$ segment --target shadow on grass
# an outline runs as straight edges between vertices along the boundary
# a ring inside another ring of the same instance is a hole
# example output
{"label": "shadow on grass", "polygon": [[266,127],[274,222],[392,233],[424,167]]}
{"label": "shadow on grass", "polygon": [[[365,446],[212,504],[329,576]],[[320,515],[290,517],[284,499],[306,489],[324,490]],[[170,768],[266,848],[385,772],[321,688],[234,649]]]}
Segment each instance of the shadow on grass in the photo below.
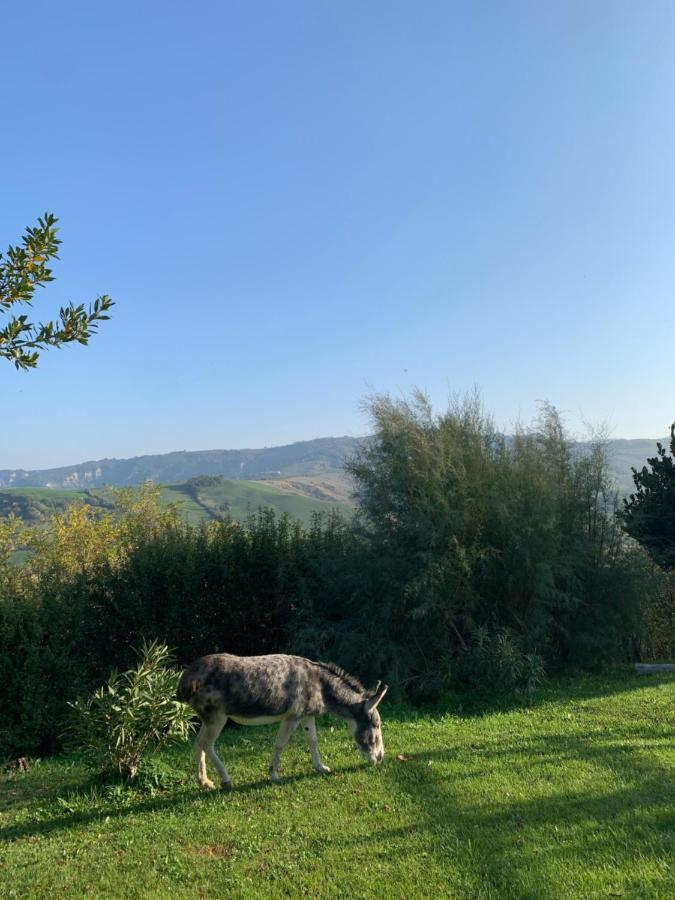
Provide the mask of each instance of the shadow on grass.
{"label": "shadow on grass", "polygon": [[[186,788],[169,796],[139,798],[131,792],[126,796],[122,795],[122,804],[95,800],[96,808],[89,810],[80,810],[35,821],[24,822],[0,828],[0,842],[35,836],[44,836],[65,830],[111,819],[120,820],[132,816],[189,806],[200,805],[208,806],[227,798],[262,790],[277,791],[286,786],[304,782],[309,779],[323,779],[351,773],[363,768],[363,763],[334,770],[331,776],[323,776],[311,770],[301,773],[281,777],[276,784],[265,778],[234,785],[233,792],[224,792],[219,789],[204,791],[195,784],[194,789]],[[60,784],[44,798],[46,802],[53,803],[60,797],[66,797],[72,804],[90,799],[90,791],[101,785],[101,780],[95,777],[69,785]],[[11,808],[12,804],[8,804],[6,808]]]}
{"label": "shadow on grass", "polygon": [[[487,746],[477,759],[471,756],[474,748],[466,746],[408,755],[405,762],[386,767],[394,790],[407,794],[414,802],[420,816],[413,825],[376,831],[367,841],[385,847],[394,842],[384,855],[419,854],[419,845],[402,846],[400,841],[414,835],[425,835],[425,850],[462,873],[463,880],[476,884],[477,896],[518,897],[551,896],[551,878],[591,855],[601,855],[604,867],[620,869],[616,856],[627,861],[648,858],[658,860],[667,871],[675,852],[675,793],[671,769],[654,759],[645,759],[645,745],[628,746],[612,740],[590,740],[582,735],[553,734],[530,739],[525,747],[516,740],[497,748]],[[560,765],[562,760],[579,760],[617,776],[625,785],[609,791],[581,789],[536,798],[467,801],[465,779],[480,779],[482,767],[490,775],[489,763],[510,755],[522,768],[523,756],[530,761],[530,777],[546,776],[546,766]],[[464,753],[470,771],[448,778],[440,778],[429,762],[456,761]],[[664,750],[673,738],[662,734],[662,744],[650,745]],[[631,876],[632,865],[626,865],[625,879],[639,879],[639,872]],[[526,880],[536,872],[537,893]],[[517,872],[525,873],[525,881],[520,880]],[[628,834],[616,834],[625,827]],[[362,844],[361,837],[351,845]]]}
{"label": "shadow on grass", "polygon": [[[604,868],[606,881],[602,894],[595,894],[590,887],[587,896],[611,895],[611,868],[621,869],[623,860],[630,871],[636,860],[657,859],[665,868],[671,866],[675,847],[673,837],[675,822],[672,806],[663,795],[663,783],[659,778],[644,782],[638,786],[593,796],[569,794],[557,796],[554,804],[539,800],[512,801],[487,808],[467,807],[460,792],[439,792],[429,776],[421,772],[413,788],[405,788],[419,806],[420,819],[413,824],[391,829],[381,829],[366,838],[362,836],[344,841],[344,851],[370,843],[387,849],[378,853],[380,857],[418,856],[421,849],[436,857],[441,864],[457,871],[463,884],[471,884],[474,888],[468,896],[501,898],[574,896],[574,889],[562,890],[557,880],[582,861],[589,871],[596,866]],[[629,843],[616,834],[624,819],[632,821]],[[413,840],[408,847],[401,842],[421,836],[425,838],[423,848]],[[652,896],[643,884],[642,889],[631,896]],[[636,870],[632,878],[639,887],[642,874]],[[635,825],[635,816],[645,817],[644,825]],[[665,882],[663,896],[668,896]]]}
{"label": "shadow on grass", "polygon": [[[56,795],[53,787],[45,786],[41,788],[36,788],[34,779],[29,779],[24,775],[7,778],[0,778],[0,813],[6,812],[20,808],[26,803],[33,803],[37,800],[43,799],[47,802],[52,802]],[[69,783],[61,783],[56,794],[82,792],[90,790],[94,785],[94,779],[90,779],[84,782],[80,779]]]}

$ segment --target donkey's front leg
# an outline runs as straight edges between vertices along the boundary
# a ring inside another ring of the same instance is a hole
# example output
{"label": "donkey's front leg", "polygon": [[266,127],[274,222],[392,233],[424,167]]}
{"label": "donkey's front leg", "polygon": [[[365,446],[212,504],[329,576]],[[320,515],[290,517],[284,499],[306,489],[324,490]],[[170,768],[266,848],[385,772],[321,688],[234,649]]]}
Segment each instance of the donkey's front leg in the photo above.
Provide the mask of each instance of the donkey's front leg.
{"label": "donkey's front leg", "polygon": [[291,736],[297,727],[299,720],[298,718],[287,718],[282,721],[279,729],[275,743],[271,763],[269,769],[270,780],[276,783],[279,779],[278,768],[281,755]]}
{"label": "donkey's front leg", "polygon": [[231,790],[232,784],[230,777],[225,767],[215,752],[214,744],[227,720],[227,715],[219,715],[208,722],[204,722],[195,741],[195,755],[197,760],[198,778],[200,786],[211,789],[215,787],[206,774],[205,755],[207,756],[216,769],[221,781],[221,785],[224,790]]}
{"label": "donkey's front leg", "polygon": [[318,749],[318,743],[316,726],[314,717],[305,717],[302,721],[305,734],[310,750],[313,765],[315,770],[322,774],[327,774],[331,772],[330,768],[324,765],[321,760]]}

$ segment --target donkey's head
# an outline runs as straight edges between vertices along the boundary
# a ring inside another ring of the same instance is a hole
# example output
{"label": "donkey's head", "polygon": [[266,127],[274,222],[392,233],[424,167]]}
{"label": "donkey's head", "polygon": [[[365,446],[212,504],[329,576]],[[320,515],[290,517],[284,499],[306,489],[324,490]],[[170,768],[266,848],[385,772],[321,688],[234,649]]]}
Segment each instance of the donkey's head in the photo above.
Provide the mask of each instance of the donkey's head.
{"label": "donkey's head", "polygon": [[348,722],[350,730],[359,750],[365,755],[372,764],[378,764],[383,760],[384,750],[381,731],[381,720],[377,707],[383,698],[388,689],[387,685],[381,686],[381,682],[378,681],[376,686],[364,696],[363,701],[353,708],[353,716]]}

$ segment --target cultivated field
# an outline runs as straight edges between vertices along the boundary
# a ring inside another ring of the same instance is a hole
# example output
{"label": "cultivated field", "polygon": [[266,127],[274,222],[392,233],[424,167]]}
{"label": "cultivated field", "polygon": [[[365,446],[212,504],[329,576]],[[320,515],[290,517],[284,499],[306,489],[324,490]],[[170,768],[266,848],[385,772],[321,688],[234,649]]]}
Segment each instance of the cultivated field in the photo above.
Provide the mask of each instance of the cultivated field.
{"label": "cultivated field", "polygon": [[133,791],[92,781],[79,763],[61,758],[33,763],[30,774],[3,776],[0,797],[0,892],[3,897],[208,897],[577,898],[600,897],[668,898],[675,897],[675,678],[665,675],[643,679],[621,672],[557,682],[540,691],[529,705],[507,709],[460,707],[460,700],[449,702],[445,711],[415,713],[382,705],[387,756],[381,768],[367,768],[354,753],[344,725],[331,719],[320,723],[319,736],[323,759],[334,771],[327,778],[313,774],[302,736],[296,733],[282,760],[282,783],[275,786],[264,780],[274,735],[272,728],[226,730],[220,740],[222,754],[236,785],[232,794],[201,793],[196,785],[188,746],[165,753],[154,777],[166,786]]}
{"label": "cultivated field", "polygon": [[306,525],[310,523],[313,515],[338,510],[345,514],[351,513],[351,508],[347,504],[316,499],[291,488],[287,482],[279,482],[283,487],[278,487],[276,482],[261,482],[241,480],[223,480],[221,483],[196,489],[186,482],[162,485],[160,497],[162,505],[177,504],[181,516],[194,525],[227,515],[236,521],[243,521],[262,507],[272,509],[279,515],[285,514]]}
{"label": "cultivated field", "polygon": [[[222,480],[218,483],[198,487],[188,482],[182,482],[160,485],[160,502],[163,506],[176,505],[180,515],[193,525],[227,516],[241,523],[262,507],[272,509],[278,515],[286,514],[305,525],[310,523],[314,514],[336,510],[348,517],[353,511],[346,480],[328,476],[287,480],[252,481],[248,480]],[[72,490],[45,488],[13,488],[0,491],[0,518],[13,514],[29,524],[40,525],[47,523],[51,514],[64,512],[70,504],[80,502],[94,507],[113,508],[113,494],[103,487],[89,490]]]}

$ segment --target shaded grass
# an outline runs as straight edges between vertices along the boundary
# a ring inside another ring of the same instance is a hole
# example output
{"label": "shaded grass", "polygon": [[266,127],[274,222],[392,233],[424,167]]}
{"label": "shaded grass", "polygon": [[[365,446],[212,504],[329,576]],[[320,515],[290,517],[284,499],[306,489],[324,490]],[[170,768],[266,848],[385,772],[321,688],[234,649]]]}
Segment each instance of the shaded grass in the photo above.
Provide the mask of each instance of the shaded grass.
{"label": "shaded grass", "polygon": [[171,790],[138,792],[96,782],[76,760],[58,759],[35,763],[29,775],[4,777],[0,786],[0,895],[11,897],[443,897],[498,898],[671,897],[675,895],[675,720],[675,678],[664,675],[653,681],[619,673],[555,683],[522,708],[477,707],[459,714],[457,706],[421,714],[402,709],[384,709],[387,756],[381,768],[367,768],[352,749],[344,726],[329,719],[319,725],[322,754],[334,773],[325,778],[313,774],[301,735],[296,736],[283,757],[282,783],[274,787],[264,778],[274,736],[272,728],[225,730],[220,741],[221,753],[236,783],[233,794],[201,793],[196,787],[189,747],[180,747],[162,756],[183,778]]}

